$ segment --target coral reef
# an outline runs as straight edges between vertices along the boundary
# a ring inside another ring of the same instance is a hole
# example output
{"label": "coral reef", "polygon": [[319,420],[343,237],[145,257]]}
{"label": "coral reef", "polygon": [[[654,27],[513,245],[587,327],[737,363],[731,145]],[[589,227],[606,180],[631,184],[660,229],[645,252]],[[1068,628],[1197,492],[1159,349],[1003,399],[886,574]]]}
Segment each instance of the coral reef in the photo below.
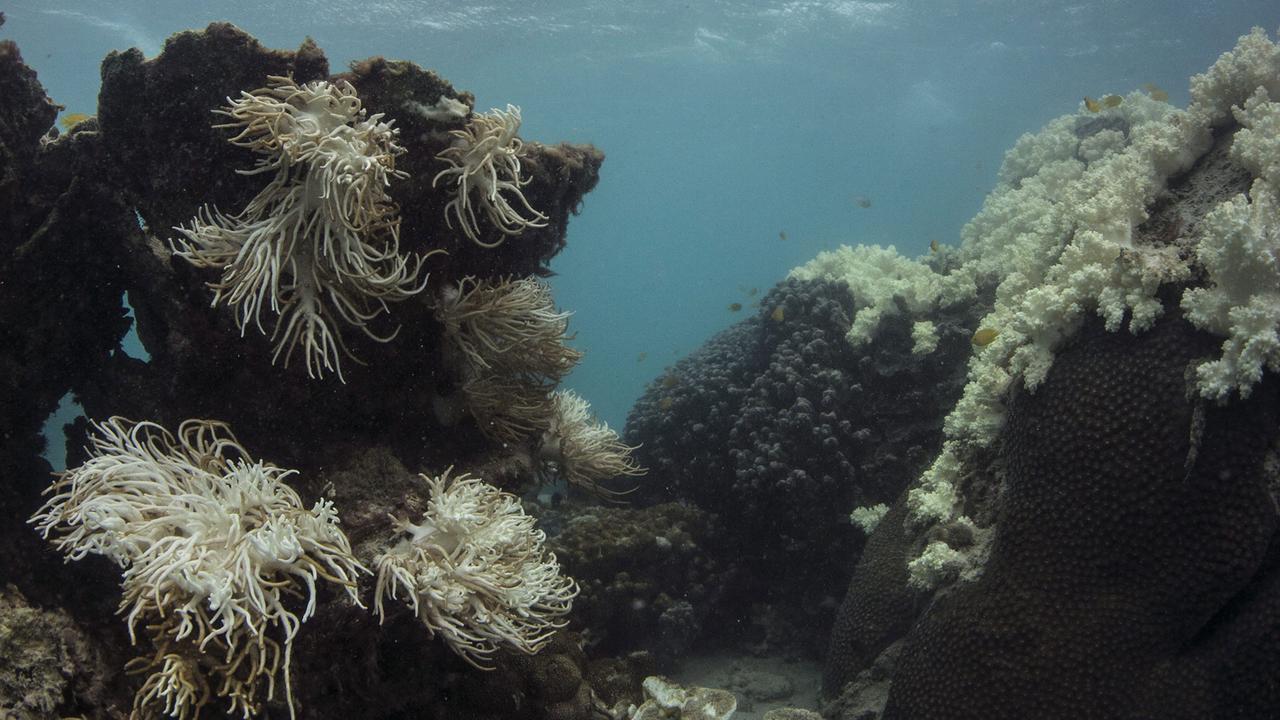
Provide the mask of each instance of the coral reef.
{"label": "coral reef", "polygon": [[1277,330],[1274,313],[1273,147],[1269,93],[1280,80],[1280,49],[1257,29],[1192,82],[1192,104],[1186,111],[1153,107],[1142,95],[1129,94],[1116,108],[1065,116],[1019,141],[1006,158],[1000,184],[966,231],[956,270],[990,276],[997,285],[995,306],[980,326],[999,330],[991,343],[975,347],[965,394],[947,418],[944,451],[872,531],[837,620],[824,685],[832,717],[937,718],[964,717],[1269,717],[1280,705],[1272,680],[1280,666],[1277,564],[1276,448],[1280,446],[1280,390],[1268,370]]}
{"label": "coral reef", "polygon": [[716,614],[723,633],[749,618],[753,603],[777,603],[781,620],[798,628],[789,641],[812,648],[824,644],[826,628],[864,536],[849,520],[851,509],[892,501],[927,465],[941,441],[941,417],[959,396],[970,335],[982,304],[976,301],[947,309],[928,305],[939,344],[931,355],[915,354],[914,320],[904,312],[878,316],[875,342],[860,342],[856,349],[846,339],[855,320],[855,302],[843,281],[791,279],[779,284],[764,297],[759,314],[730,328],[666,371],[638,401],[628,419],[625,438],[651,473],[635,494],[642,501],[682,500],[720,517],[729,538],[741,549],[735,561],[740,583],[729,596],[751,601]]}
{"label": "coral reef", "polygon": [[594,655],[614,656],[643,649],[662,662],[672,661],[702,639],[702,630],[734,584],[725,557],[732,551],[723,529],[723,523],[696,508],[671,502],[643,508],[613,507],[582,508],[569,513],[547,510],[540,511],[540,522],[554,530],[548,542],[568,573],[579,580],[582,591],[575,601],[571,627],[580,631]]}
{"label": "coral reef", "polygon": [[[98,115],[61,134],[50,127],[57,112],[11,43],[0,44],[0,84],[7,96],[0,118],[0,149],[7,161],[0,179],[0,214],[11,231],[0,236],[0,332],[7,401],[0,410],[0,490],[3,500],[0,551],[6,582],[81,628],[99,685],[74,670],[49,695],[57,713],[119,718],[137,697],[136,716],[189,716],[224,695],[237,714],[392,717],[403,711],[435,716],[460,679],[476,672],[406,612],[388,610],[386,628],[345,596],[372,598],[374,577],[354,576],[399,542],[395,517],[419,518],[431,499],[413,471],[458,465],[514,490],[537,483],[542,428],[506,445],[437,412],[458,391],[453,340],[426,298],[409,298],[431,270],[433,284],[537,277],[563,245],[567,220],[596,181],[603,154],[590,146],[522,144],[519,189],[545,217],[523,229],[520,242],[486,249],[447,227],[448,187],[432,187],[443,153],[470,119],[474,98],[415,64],[372,58],[332,76],[323,53],[309,40],[295,52],[269,50],[232,25],[215,23],[204,30],[178,33],[151,59],[136,50],[113,53],[104,60]],[[69,474],[41,512],[50,467],[41,457],[41,423],[70,392],[90,417],[147,417],[155,424],[77,421],[67,429]],[[564,698],[535,679],[544,667],[494,653],[497,670],[547,697],[522,707],[523,717],[588,718],[590,688],[579,678]],[[23,521],[34,513],[66,552],[87,554],[67,567]],[[124,456],[135,452],[159,468],[143,493]],[[130,326],[129,307],[148,357],[130,358],[119,345]],[[127,629],[133,626],[156,644],[121,673],[132,657]],[[125,565],[125,622],[114,619],[121,573],[100,552]],[[218,417],[227,425],[188,425],[172,439],[159,430],[192,418]],[[295,344],[315,376],[279,364]],[[243,330],[278,313],[276,339]],[[334,498],[352,542],[336,544],[334,507],[321,497]],[[191,578],[165,571],[162,555],[185,564]],[[464,717],[486,698],[471,697],[449,711]],[[341,558],[301,541],[317,532]],[[439,678],[408,677],[403,667],[438,669]],[[574,641],[545,638],[562,658]],[[213,127],[219,108],[234,127]],[[148,504],[140,515],[129,510],[128,498]],[[239,446],[278,465],[254,463]],[[549,417],[554,381],[543,387]],[[111,535],[122,522],[130,539]]]}
{"label": "coral reef", "polygon": [[1267,717],[1280,703],[1270,679],[1280,670],[1276,513],[1263,466],[1280,422],[1276,382],[1265,382],[1250,400],[1219,409],[1186,398],[1184,375],[1189,364],[1212,348],[1211,338],[1195,333],[1176,313],[1167,313],[1150,331],[1137,336],[1107,332],[1094,320],[1058,356],[1039,390],[1015,394],[1006,435],[1007,475],[996,539],[982,576],[940,598],[908,636],[883,717],[1061,718],[1082,716]]}
{"label": "coral reef", "polygon": [[[1272,717],[1280,708],[1280,380],[1280,229],[1280,47],[1258,29],[1191,82],[1191,106],[1178,110],[1150,91],[1107,96],[1018,139],[960,245],[911,260],[890,247],[838,248],[791,272],[750,316],[663,372],[634,407],[621,440],[560,382],[578,360],[564,312],[541,281],[604,157],[596,148],[524,141],[517,108],[475,114],[475,98],[415,64],[371,57],[336,75],[311,40],[293,52],[268,50],[230,24],[174,35],[155,58],[119,51],[103,61],[99,114],[60,132],[51,126],[57,110],[11,43],[0,43],[0,368],[0,568],[0,649],[13,667],[0,674],[0,711],[22,717],[190,717],[213,705],[251,716],[560,720],[680,716],[702,699],[716,717],[733,713],[732,696],[639,682],[699,644],[797,657],[830,642],[824,684],[830,718]],[[69,471],[49,484],[40,423],[70,394],[98,424],[81,418],[67,428]],[[729,683],[760,703],[796,691],[780,678],[743,671]],[[132,309],[146,359],[121,352]],[[151,646],[136,658],[131,643],[139,629]]]}

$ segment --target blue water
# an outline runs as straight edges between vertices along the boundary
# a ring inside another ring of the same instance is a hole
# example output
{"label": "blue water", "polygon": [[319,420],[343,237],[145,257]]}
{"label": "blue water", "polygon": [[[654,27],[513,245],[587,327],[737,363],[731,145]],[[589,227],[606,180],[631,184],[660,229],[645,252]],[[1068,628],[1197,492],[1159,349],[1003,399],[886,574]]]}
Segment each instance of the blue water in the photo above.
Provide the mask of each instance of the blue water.
{"label": "blue water", "polygon": [[0,36],[15,39],[52,97],[73,112],[94,113],[100,59],[110,50],[136,46],[153,55],[170,32],[231,20],[272,47],[294,49],[309,34],[324,48],[336,72],[351,60],[377,54],[416,61],[476,95],[479,109],[512,103],[522,106],[527,140],[592,142],[608,153],[600,182],[570,226],[567,249],[552,263],[557,301],[575,312],[576,344],[587,356],[567,383],[590,400],[602,418],[618,428],[644,384],[715,332],[751,312],[749,288],[766,290],[794,266],[839,243],[892,243],[907,255],[925,252],[931,239],[952,244],[995,180],[1002,154],[1019,135],[1077,107],[1081,96],[1123,93],[1149,82],[1161,86],[1176,105],[1186,105],[1186,77],[1204,69],[1253,25],[1280,26],[1280,8],[1274,0],[1033,2],[1026,0],[865,2],[830,0],[779,2],[484,2],[224,2],[20,0],[9,3]]}

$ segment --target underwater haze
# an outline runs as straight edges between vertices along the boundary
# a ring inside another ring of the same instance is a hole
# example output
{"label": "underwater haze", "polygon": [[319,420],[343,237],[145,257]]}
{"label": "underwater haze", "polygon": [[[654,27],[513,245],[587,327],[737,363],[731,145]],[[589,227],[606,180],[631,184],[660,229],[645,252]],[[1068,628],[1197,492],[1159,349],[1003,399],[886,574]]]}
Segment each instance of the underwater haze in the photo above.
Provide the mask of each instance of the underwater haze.
{"label": "underwater haze", "polygon": [[374,55],[413,60],[477,95],[476,109],[520,105],[527,139],[595,144],[607,154],[599,184],[570,223],[567,248],[551,263],[557,304],[575,313],[570,327],[585,358],[566,383],[591,401],[599,416],[618,428],[645,384],[717,331],[756,311],[750,304],[792,268],[839,244],[892,244],[906,256],[927,252],[932,240],[951,245],[994,183],[1003,152],[1020,136],[1077,107],[1081,97],[1123,94],[1148,83],[1164,88],[1175,106],[1187,103],[1186,78],[1206,67],[1251,26],[1277,27],[1280,11],[1272,0],[1104,2],[794,0],[771,2],[448,2],[374,1],[209,2],[23,0],[8,3],[2,36],[16,40],[49,94],[69,112],[95,113],[99,62],[110,51],[136,46],[152,57],[172,32],[229,20],[271,47],[292,48],[312,36],[339,70],[349,61]]}

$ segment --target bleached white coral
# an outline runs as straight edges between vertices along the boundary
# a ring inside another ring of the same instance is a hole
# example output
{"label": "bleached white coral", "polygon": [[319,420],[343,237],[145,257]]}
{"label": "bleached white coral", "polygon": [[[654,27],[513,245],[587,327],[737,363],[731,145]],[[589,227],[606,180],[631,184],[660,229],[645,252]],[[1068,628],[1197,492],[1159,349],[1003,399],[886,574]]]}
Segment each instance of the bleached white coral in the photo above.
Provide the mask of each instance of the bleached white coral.
{"label": "bleached white coral", "polygon": [[1189,320],[1200,328],[1226,337],[1220,358],[1197,367],[1197,387],[1203,396],[1223,401],[1236,391],[1246,398],[1265,370],[1280,371],[1280,103],[1270,102],[1266,88],[1260,88],[1236,114],[1244,128],[1237,131],[1232,148],[1232,157],[1258,175],[1247,197],[1242,195],[1226,200],[1209,213],[1202,224],[1202,237],[1197,248],[1197,258],[1208,272],[1212,287],[1187,289],[1181,302]]}
{"label": "bleached white coral", "polygon": [[[509,104],[506,110],[496,109],[474,116],[464,129],[449,131],[455,141],[436,156],[448,165],[433,178],[433,187],[444,178],[453,185],[454,196],[445,207],[446,221],[451,228],[455,219],[467,237],[482,247],[491,248],[501,244],[506,236],[519,234],[530,228],[545,227],[548,218],[530,205],[522,190],[530,178],[521,178],[521,157],[524,151],[522,141],[517,135],[521,122],[520,108]],[[492,227],[499,231],[500,237],[491,241],[484,241],[477,214],[477,206]]]}
{"label": "bleached white coral", "polygon": [[[317,580],[337,583],[357,605],[355,578],[364,568],[354,559],[331,502],[320,500],[309,511],[284,480],[295,472],[250,459],[224,423],[203,420],[184,421],[176,438],[158,425],[115,417],[96,424],[87,462],[61,475],[50,489],[52,496],[30,520],[71,561],[93,554],[105,555],[123,568],[121,614],[125,615],[132,640],[142,623],[158,649],[154,660],[139,663],[151,674],[137,698],[140,706],[161,705],[170,716],[185,717],[196,712],[206,696],[204,673],[218,678],[218,692],[247,718],[258,712],[261,682],[267,682],[266,699],[272,698],[277,672],[283,672],[287,698],[292,708],[289,672],[292,644],[301,624],[315,611]],[[300,616],[289,605],[291,596],[306,600]]]}
{"label": "bleached white coral", "polygon": [[503,647],[534,655],[566,621],[563,619],[579,589],[573,580],[562,575],[554,554],[544,549],[545,534],[536,528],[534,519],[524,513],[518,498],[465,473],[451,478],[451,468],[437,477],[422,476],[432,494],[422,518],[416,523],[397,519],[397,529],[407,535],[377,560],[376,611],[383,619],[385,599],[397,599],[401,594],[425,626],[474,667],[490,670],[492,654]]}
{"label": "bleached white coral", "polygon": [[928,544],[921,555],[908,563],[908,582],[910,586],[923,590],[931,590],[961,574],[968,564],[965,556],[942,541],[933,541]]}
{"label": "bleached white coral", "polygon": [[959,272],[997,283],[995,307],[979,324],[1000,331],[992,344],[974,352],[965,393],[946,421],[947,437],[978,446],[990,444],[1003,424],[1003,396],[1012,379],[1020,378],[1032,391],[1044,380],[1058,346],[1074,333],[1089,312],[1104,317],[1107,329],[1115,332],[1125,325],[1134,333],[1148,329],[1163,309],[1155,294],[1161,284],[1185,278],[1189,271],[1174,249],[1143,246],[1134,241],[1133,229],[1147,218],[1146,208],[1163,189],[1168,175],[1187,169],[1209,146],[1208,128],[1195,125],[1188,115],[1137,91],[1126,96],[1119,106],[1103,110],[1128,128],[1127,142],[1120,144],[1114,135],[1090,147],[1089,161],[1077,158],[1064,148],[1082,144],[1073,131],[1079,121],[1100,116],[1086,111],[1051,122],[1041,133],[1057,139],[1025,138],[1006,156],[1006,164],[1016,168],[1001,175],[1017,178],[1017,185],[1003,183],[988,197],[980,213],[964,228]]}
{"label": "bleached white coral", "polygon": [[950,520],[955,514],[955,508],[959,500],[957,486],[963,471],[963,465],[958,454],[958,448],[953,441],[948,441],[930,468],[925,471],[916,486],[911,489],[908,494],[909,522],[919,524]]}
{"label": "bleached white coral", "polygon": [[850,521],[855,525],[861,528],[865,535],[870,535],[875,528],[887,513],[889,508],[885,503],[880,503],[872,506],[861,506],[854,509],[850,515]]}
{"label": "bleached white coral", "polygon": [[230,141],[262,156],[246,175],[271,174],[271,179],[240,213],[231,216],[205,207],[174,242],[174,253],[198,267],[220,270],[221,278],[212,284],[214,303],[233,305],[242,335],[251,323],[264,333],[261,317],[264,306],[279,316],[270,335],[275,343],[273,362],[282,358],[286,367],[293,353],[301,348],[309,377],[335,371],[341,379],[341,355],[355,358],[345,345],[339,325],[353,326],[375,341],[388,342],[397,334],[379,335],[368,323],[388,310],[387,303],[405,300],[423,289],[426,279],[419,280],[423,258],[412,260],[400,255],[398,209],[386,191],[391,179],[408,176],[395,168],[395,157],[405,151],[396,141],[398,131],[379,114],[368,117],[350,83],[317,81],[298,86],[290,78],[271,76],[267,87],[244,93],[217,112],[231,119],[220,127],[240,130]]}
{"label": "bleached white coral", "polygon": [[1038,174],[1051,163],[1075,159],[1079,139],[1074,135],[1075,116],[1067,115],[1057,118],[1035,133],[1025,133],[1016,140],[1014,146],[1007,151],[998,172],[998,179],[1001,186],[1018,187],[1024,179]]}
{"label": "bleached white coral", "polygon": [[[1259,87],[1242,105],[1234,109],[1234,116],[1243,127],[1233,136],[1232,157],[1256,176],[1266,181],[1274,189],[1280,188],[1280,99],[1274,101],[1269,91],[1264,87]],[[1274,97],[1280,98],[1280,91]]]}
{"label": "bleached white coral", "polygon": [[822,252],[810,262],[791,271],[787,277],[805,280],[844,281],[854,301],[855,314],[846,339],[856,348],[872,341],[883,317],[898,314],[900,305],[915,315],[938,306],[955,304],[972,298],[976,291],[970,277],[958,275],[942,275],[935,272],[926,264],[901,256],[892,245],[886,248],[873,245],[852,247],[844,245],[835,250]]}
{"label": "bleached white coral", "polygon": [[1233,106],[1241,105],[1261,86],[1272,96],[1280,99],[1280,45],[1272,42],[1263,28],[1254,27],[1248,35],[1242,36],[1232,50],[1222,54],[1206,72],[1192,77],[1190,81],[1191,104],[1188,109],[1197,123],[1209,127],[1219,125],[1230,120]]}
{"label": "bleached white coral", "polygon": [[921,356],[928,355],[937,349],[938,337],[935,325],[932,321],[922,320],[913,323],[912,330],[913,345],[912,354]]}
{"label": "bleached white coral", "polygon": [[1225,402],[1234,391],[1247,398],[1265,370],[1280,371],[1280,102],[1271,101],[1273,93],[1280,96],[1280,45],[1273,44],[1256,28],[1232,53],[1224,55],[1204,83],[1212,81],[1232,89],[1224,97],[1233,98],[1250,83],[1258,83],[1254,92],[1234,110],[1235,119],[1242,125],[1233,138],[1231,157],[1256,175],[1248,196],[1240,195],[1222,202],[1206,216],[1196,254],[1213,284],[1207,288],[1191,288],[1184,292],[1182,304],[1189,320],[1198,327],[1226,337],[1220,358],[1197,367],[1197,388],[1202,396]]}
{"label": "bleached white coral", "polygon": [[592,415],[589,403],[572,390],[558,390],[553,395],[553,421],[543,440],[543,453],[555,461],[567,482],[600,494],[614,494],[600,486],[600,482],[623,476],[641,476],[646,472],[630,455],[636,448],[623,444],[617,433]]}

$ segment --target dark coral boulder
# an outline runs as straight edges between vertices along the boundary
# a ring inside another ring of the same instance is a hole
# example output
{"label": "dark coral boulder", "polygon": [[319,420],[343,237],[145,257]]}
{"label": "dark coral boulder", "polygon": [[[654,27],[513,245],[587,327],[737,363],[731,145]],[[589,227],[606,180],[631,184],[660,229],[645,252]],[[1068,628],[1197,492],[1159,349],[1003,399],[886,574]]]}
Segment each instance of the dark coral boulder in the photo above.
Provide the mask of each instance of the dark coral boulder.
{"label": "dark coral boulder", "polygon": [[1280,383],[1271,376],[1247,399],[1221,407],[1201,401],[1187,391],[1187,371],[1201,358],[1214,356],[1218,341],[1195,331],[1174,312],[1145,334],[1107,333],[1095,318],[1060,352],[1044,384],[1033,394],[1018,390],[1011,405],[1005,448],[1008,471],[995,543],[981,579],[945,592],[908,637],[884,714],[885,719],[926,718],[1267,718],[1280,714],[1280,540],[1277,534],[1274,457],[1280,418]]}
{"label": "dark coral boulder", "polygon": [[863,542],[863,533],[848,521],[854,507],[891,502],[923,470],[941,445],[943,417],[961,395],[972,320],[965,307],[932,316],[939,330],[939,349],[928,355],[913,354],[912,319],[905,312],[885,319],[874,342],[856,350],[846,338],[856,307],[844,282],[788,280],[777,285],[762,300],[759,314],[729,328],[663,373],[636,403],[628,419],[625,435],[650,473],[638,492],[641,502],[682,501],[721,517],[727,538],[740,550],[735,561],[745,584],[725,596],[742,604],[719,615],[735,624],[754,605],[773,605],[774,620],[798,629],[791,641],[815,649],[825,645],[824,635]]}

